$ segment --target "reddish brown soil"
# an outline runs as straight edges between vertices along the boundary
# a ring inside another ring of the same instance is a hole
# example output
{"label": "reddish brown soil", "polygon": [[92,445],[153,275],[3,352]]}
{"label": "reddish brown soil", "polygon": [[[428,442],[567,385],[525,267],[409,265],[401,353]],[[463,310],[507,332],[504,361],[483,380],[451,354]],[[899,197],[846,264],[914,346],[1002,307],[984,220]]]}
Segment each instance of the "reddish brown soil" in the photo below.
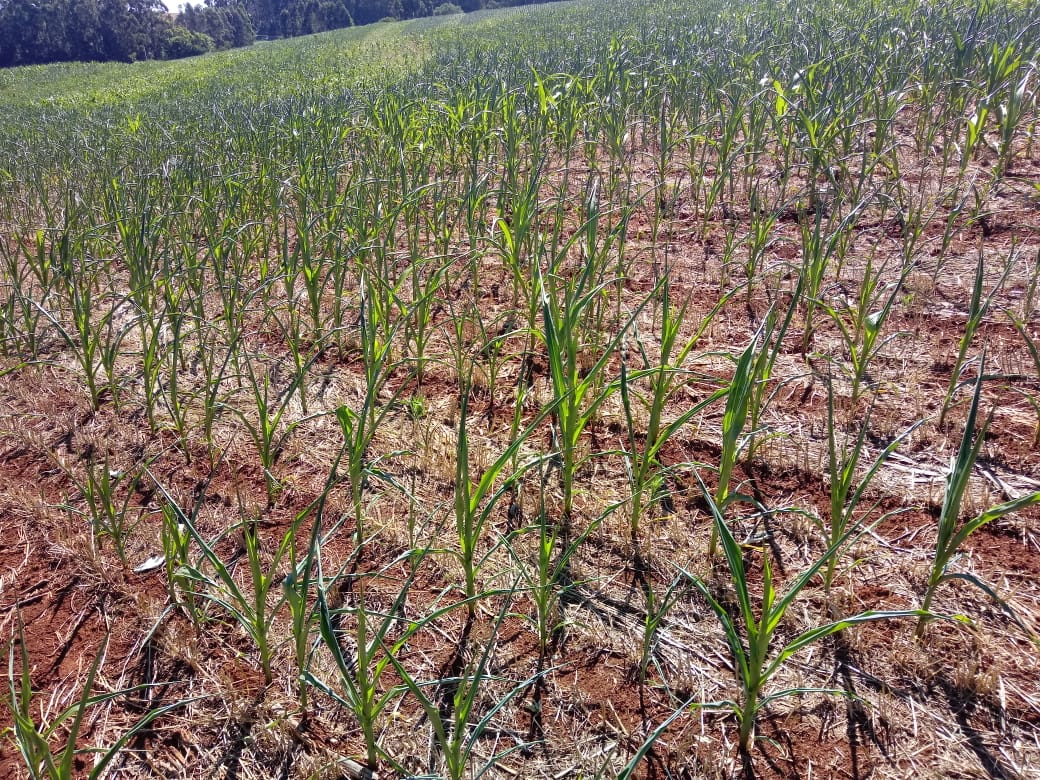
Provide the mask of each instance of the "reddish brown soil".
{"label": "reddish brown soil", "polygon": [[[134,574],[131,568],[159,551],[159,483],[186,507],[198,502],[198,527],[225,561],[241,552],[230,527],[253,520],[268,561],[300,514],[299,539],[308,536],[338,441],[334,418],[300,426],[273,469],[284,484],[272,506],[251,445],[231,418],[220,420],[221,456],[211,465],[206,446],[192,441],[189,460],[171,432],[150,432],[134,398],[91,412],[71,370],[25,367],[0,378],[0,636],[9,641],[17,671],[22,652],[29,660],[33,718],[50,720],[76,702],[99,648],[106,647],[94,691],[135,690],[90,710],[77,746],[110,744],[152,708],[183,702],[141,733],[114,762],[115,776],[254,777],[343,776],[338,756],[363,757],[354,717],[330,697],[314,691],[309,712],[300,714],[285,613],[278,616],[274,683],[265,685],[252,641],[215,608],[203,627],[170,608],[165,571]],[[737,693],[724,637],[704,598],[687,586],[641,674],[646,587],[661,595],[682,569],[705,580],[719,601],[732,600],[723,564],[706,558],[711,516],[695,475],[716,489],[722,407],[711,407],[661,449],[668,494],[654,504],[635,544],[621,512],[596,524],[599,513],[626,490],[624,462],[613,453],[627,445],[621,407],[607,404],[587,430],[588,451],[604,453],[581,470],[572,533],[592,528],[565,575],[545,653],[540,652],[530,594],[487,596],[468,624],[460,607],[432,620],[399,649],[399,661],[427,687],[447,715],[456,683],[485,658],[489,680],[477,712],[512,694],[475,750],[483,761],[501,753],[500,775],[569,777],[614,772],[683,701],[720,702]],[[775,701],[762,715],[755,753],[743,758],[735,747],[735,721],[724,708],[689,708],[664,733],[639,769],[640,777],[909,777],[928,770],[942,776],[1028,777],[1040,768],[1040,656],[1025,632],[1040,627],[1040,566],[1035,509],[993,523],[969,539],[955,570],[983,579],[1008,601],[1005,609],[962,580],[943,584],[937,610],[971,617],[972,628],[936,621],[917,643],[911,620],[871,623],[842,633],[794,657],[770,688],[827,688],[847,695],[808,693]],[[958,349],[976,253],[1035,255],[1040,244],[1040,216],[1014,181],[993,195],[991,219],[956,232],[938,268],[927,265],[944,221],[926,226],[921,263],[884,330],[894,337],[872,365],[870,457],[917,420],[927,418],[868,492],[869,522],[892,514],[852,546],[830,595],[813,582],[780,631],[783,640],[838,613],[916,608],[934,546],[943,475],[965,419],[963,392],[944,427],[935,419]],[[371,484],[365,518],[376,536],[358,553],[351,516],[324,547],[323,573],[347,606],[362,597],[376,613],[388,613],[410,576],[408,518],[429,521],[416,533],[439,550],[418,564],[395,632],[462,597],[451,509],[458,383],[450,368],[435,363],[420,385],[402,374],[390,383],[422,396],[427,410],[414,421],[402,409],[389,414],[372,455],[394,455],[395,476],[414,492],[419,509],[385,484]],[[729,515],[757,595],[767,554],[780,589],[794,581],[823,549],[817,525],[829,509],[826,463],[827,357],[847,359],[835,326],[820,314],[808,357],[798,343],[806,312],[800,309],[778,359],[775,397],[762,423],[778,436],[762,440],[755,460],[738,464],[732,483],[771,511],[764,516],[741,503]],[[966,509],[980,510],[1040,481],[1040,454],[1032,444],[1037,419],[1022,394],[1040,395],[1040,380],[1001,308],[1019,306],[1026,275],[1015,271],[975,339],[1006,378],[986,384],[984,405],[996,410]],[[730,218],[713,214],[703,238],[690,203],[681,202],[662,233],[677,297],[690,295],[690,327],[709,311],[739,269],[720,267]],[[107,454],[119,469],[153,456],[150,472],[127,501],[133,518],[122,563],[107,538],[92,536],[72,477]],[[729,378],[733,363],[717,355],[742,350],[769,304],[762,289],[733,299],[707,331],[695,354],[697,376],[668,408],[673,415]],[[521,365],[509,358],[494,397],[479,381],[472,394],[472,447],[484,466],[507,443]],[[428,718],[413,695],[401,694],[382,720],[383,739],[408,772],[429,770]],[[517,516],[503,499],[483,530],[483,552],[532,519],[540,489],[532,471],[518,486]],[[631,267],[622,293],[629,303],[655,287],[647,214],[637,210],[630,226]],[[780,222],[767,270],[786,291],[800,253],[798,215]],[[898,252],[899,229],[864,218],[856,237],[880,257]],[[357,356],[329,352],[315,367],[346,386],[361,382]],[[500,547],[488,559],[486,588],[509,588],[520,568]],[[490,316],[507,309],[504,275],[472,298]],[[547,397],[548,361],[539,353],[530,365],[531,409]],[[0,777],[21,777],[25,771],[11,738],[0,739]],[[867,399],[854,408],[845,388],[835,403],[847,423],[865,419]],[[349,515],[349,497],[341,484],[330,492],[326,518]],[[314,657],[315,676],[335,680],[327,650]],[[280,334],[257,329],[256,344],[277,353]],[[1040,176],[1040,160],[1019,160],[1018,177]],[[385,693],[402,681],[389,665],[379,686]],[[525,339],[513,335],[505,348],[518,356]],[[86,776],[88,754],[79,755],[75,774]],[[447,355],[445,331],[431,347]],[[248,574],[243,560],[233,575],[244,584]],[[548,508],[558,510],[551,476]],[[855,276],[830,283],[855,287]]]}

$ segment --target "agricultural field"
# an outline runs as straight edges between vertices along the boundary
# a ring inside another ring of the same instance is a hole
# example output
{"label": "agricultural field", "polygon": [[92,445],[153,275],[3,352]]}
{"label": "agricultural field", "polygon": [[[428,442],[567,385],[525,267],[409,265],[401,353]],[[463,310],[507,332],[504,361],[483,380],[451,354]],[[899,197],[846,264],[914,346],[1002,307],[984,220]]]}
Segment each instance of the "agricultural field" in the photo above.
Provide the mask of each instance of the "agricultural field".
{"label": "agricultural field", "polygon": [[6,663],[0,710],[0,776],[24,778],[945,778],[1040,776],[1040,4],[1022,2],[623,0],[565,3],[359,28],[170,63],[43,66],[0,72],[0,635]]}

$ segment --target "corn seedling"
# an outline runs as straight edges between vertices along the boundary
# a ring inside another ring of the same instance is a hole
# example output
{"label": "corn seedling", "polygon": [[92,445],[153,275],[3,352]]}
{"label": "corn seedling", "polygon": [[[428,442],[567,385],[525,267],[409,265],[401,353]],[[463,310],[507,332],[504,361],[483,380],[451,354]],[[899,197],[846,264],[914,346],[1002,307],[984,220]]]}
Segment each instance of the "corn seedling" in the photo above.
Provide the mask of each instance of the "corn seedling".
{"label": "corn seedling", "polygon": [[282,420],[290,406],[295,392],[305,380],[307,367],[319,356],[315,352],[295,375],[284,389],[272,395],[270,373],[258,374],[253,360],[246,356],[241,356],[255,410],[255,416],[234,406],[228,407],[233,414],[238,417],[256,448],[263,471],[269,507],[274,505],[276,495],[280,488],[280,483],[273,470],[276,463],[288,439],[297,428],[321,414],[311,414],[282,426]]}
{"label": "corn seedling", "polygon": [[319,612],[309,599],[313,587],[317,587],[318,558],[323,541],[339,529],[339,524],[333,523],[330,528],[325,528],[325,512],[328,496],[337,478],[335,466],[330,472],[322,494],[296,515],[295,527],[300,529],[307,516],[313,516],[312,526],[305,553],[300,558],[295,534],[288,535],[290,569],[282,581],[282,589],[291,620],[291,641],[298,673],[298,698],[302,712],[307,715],[310,685],[308,678],[312,648],[311,634],[313,626],[321,621]]}
{"label": "corn seedling", "polygon": [[[576,471],[584,460],[578,453],[581,433],[599,408],[610,396],[615,388],[603,381],[602,374],[614,351],[624,338],[630,326],[649,299],[644,299],[602,349],[598,358],[584,365],[586,345],[582,342],[581,324],[587,311],[597,300],[609,282],[597,284],[593,281],[597,265],[594,257],[587,256],[575,279],[565,281],[557,278],[547,279],[539,270],[535,280],[541,294],[543,322],[538,335],[545,345],[548,354],[554,413],[561,464],[561,478],[563,493],[563,523],[568,524],[572,518]],[[598,216],[593,216],[585,226],[585,230],[594,232]]]}
{"label": "corn seedling", "polygon": [[1006,515],[1040,503],[1040,491],[1028,493],[990,508],[967,521],[961,521],[961,506],[968,489],[972,470],[979,456],[992,415],[976,431],[984,375],[985,353],[979,357],[979,368],[960,444],[947,474],[943,501],[939,515],[935,554],[931,562],[921,606],[924,613],[918,622],[916,633],[918,639],[923,638],[925,627],[931,618],[928,614],[937,591],[943,583],[957,579],[973,584],[1010,611],[993,587],[971,573],[952,570],[952,566],[961,548],[970,536],[985,525]]}
{"label": "corn seedling", "polygon": [[[827,421],[830,509],[827,522],[821,524],[824,544],[829,548],[856,529],[864,530],[879,524],[892,515],[892,512],[886,513],[868,525],[866,520],[878,505],[878,501],[857,514],[865,493],[879,470],[888,458],[924,421],[916,423],[889,442],[867,467],[862,475],[857,474],[861,458],[865,454],[873,404],[858,422],[853,438],[846,436],[839,445],[839,424],[835,417],[835,400],[833,382],[828,379]],[[841,554],[837,551],[828,559],[823,575],[824,589],[829,591],[835,577]]]}
{"label": "corn seedling", "polygon": [[803,289],[805,311],[801,347],[803,354],[807,354],[812,344],[816,326],[816,315],[823,283],[828,270],[834,262],[840,266],[848,249],[853,229],[868,201],[862,201],[836,222],[834,216],[826,217],[824,208],[817,208],[813,217],[803,219],[801,223],[802,247],[802,265],[799,282]]}
{"label": "corn seedling", "polygon": [[464,381],[461,392],[456,443],[454,505],[456,529],[459,544],[458,558],[464,573],[464,592],[471,618],[477,606],[477,577],[489,552],[483,556],[477,554],[484,528],[501,498],[515,489],[516,481],[529,469],[545,459],[539,455],[519,465],[502,480],[503,473],[542,422],[560,406],[558,400],[546,406],[494,461],[484,468],[478,480],[471,479],[468,425],[470,421],[468,410],[469,385]]}
{"label": "corn seedling", "polygon": [[[171,548],[178,552],[183,548],[183,527],[202,554],[198,560],[179,567],[175,574],[176,580],[189,589],[188,593],[195,603],[207,601],[225,610],[253,641],[258,651],[260,668],[266,684],[271,684],[273,677],[271,667],[274,651],[271,639],[272,626],[284,600],[284,595],[269,605],[271,593],[277,594],[276,584],[280,579],[279,568],[283,560],[287,559],[302,517],[297,517],[265,565],[257,521],[248,520],[208,541],[197,527],[194,518],[183,510],[168,491],[156,480],[156,487],[176,518],[178,526]],[[225,561],[215,550],[217,543],[228,535],[237,537],[238,547],[234,559]],[[244,557],[248,568],[249,582],[247,586],[239,585],[234,576],[234,562],[239,556]]]}
{"label": "corn seedling", "polygon": [[[32,780],[72,780],[83,776],[91,780],[103,777],[109,765],[132,739],[156,719],[173,710],[188,704],[196,699],[180,701],[149,711],[109,746],[94,748],[79,748],[77,744],[88,712],[94,707],[146,689],[145,685],[98,694],[93,693],[98,672],[106,656],[108,640],[106,636],[89,669],[79,699],[56,716],[48,723],[38,723],[32,712],[33,695],[30,662],[24,639],[24,627],[19,613],[19,637],[10,643],[9,650],[7,703],[13,717],[12,736]],[[94,757],[93,765],[85,775],[77,768],[77,759],[92,753]],[[53,744],[57,738],[61,740],[59,749],[55,751]]]}
{"label": "corn seedling", "polygon": [[[551,520],[546,510],[545,491],[547,481],[546,464],[544,459],[540,465],[539,481],[540,491],[538,512],[534,522],[527,528],[512,532],[503,541],[519,572],[518,582],[531,600],[534,614],[521,613],[521,617],[532,625],[537,635],[539,648],[537,666],[540,670],[564,627],[562,607],[568,590],[575,587],[571,574],[571,560],[590,536],[608,516],[621,505],[613,505],[591,521],[583,532],[573,539],[563,539],[561,527]],[[526,557],[519,549],[519,542],[528,536],[533,537],[534,554]]]}
{"label": "corn seedling", "polygon": [[[402,557],[390,562],[387,569],[408,558],[412,563],[412,573],[400,584],[391,609],[381,614],[370,610],[365,597],[366,588],[361,586],[365,578],[379,576],[379,573],[355,575],[350,592],[354,604],[337,607],[330,606],[330,588],[343,586],[324,577],[321,561],[321,538],[317,533],[312,537],[315,595],[320,640],[333,656],[336,683],[320,678],[309,668],[303,672],[303,681],[328,695],[348,708],[358,720],[365,748],[365,762],[374,771],[377,767],[381,756],[388,757],[379,747],[378,720],[387,707],[401,692],[393,687],[380,691],[383,673],[397,667],[396,657],[415,634],[432,621],[457,608],[458,604],[439,607],[421,619],[405,621],[400,618],[415,578],[415,570],[430,548],[408,551]],[[355,621],[354,646],[349,650],[343,623],[347,617]],[[389,636],[396,628],[399,632],[392,641]]]}
{"label": "corn seedling", "polygon": [[96,290],[100,288],[102,275],[106,269],[100,261],[87,258],[81,260],[70,256],[74,249],[63,241],[63,270],[60,276],[60,287],[71,322],[68,327],[54,314],[37,301],[31,302],[49,322],[75,357],[91,404],[95,410],[99,409],[106,391],[118,406],[119,396],[115,365],[122,341],[133,326],[131,322],[121,325],[118,320],[127,300],[114,295],[105,295],[98,299]]}
{"label": "corn seedling", "polygon": [[[411,693],[419,703],[432,728],[434,743],[440,752],[444,774],[438,776],[459,780],[467,776],[480,777],[509,755],[525,748],[522,744],[515,745],[482,760],[483,768],[476,770],[472,763],[485,732],[492,726],[495,716],[519,694],[537,682],[545,672],[541,671],[534,677],[516,682],[506,680],[492,673],[490,669],[498,635],[508,614],[514,588],[503,594],[503,604],[492,624],[490,637],[484,640],[478,655],[455,676],[431,681],[418,681],[399,659],[401,642],[395,643],[395,648],[386,647],[387,657],[404,682],[392,690],[393,694]],[[481,711],[481,693],[486,684],[505,681],[513,683],[511,688],[503,694],[485,711]],[[438,767],[430,765],[430,772],[436,772]],[[459,648],[460,657],[465,648]]]}
{"label": "corn seedling", "polygon": [[198,601],[189,580],[183,573],[189,567],[191,536],[187,528],[180,520],[178,511],[171,502],[163,502],[162,507],[163,522],[160,534],[170,604],[183,608],[194,624],[199,625],[205,620],[199,610]]}
{"label": "corn seedling", "polygon": [[[749,404],[755,385],[753,368],[756,364],[755,358],[761,333],[756,335],[737,359],[733,378],[727,388],[725,408],[722,423],[722,440],[718,471],[718,485],[713,498],[715,504],[724,510],[734,501],[748,499],[742,494],[732,491],[732,475],[740,452],[752,436],[744,433],[748,415]],[[718,537],[717,528],[713,526],[709,544],[709,557],[717,555]]]}
{"label": "corn seedling", "polygon": [[855,410],[861,395],[863,384],[867,381],[869,365],[880,352],[895,336],[881,338],[882,329],[901,293],[903,281],[910,271],[910,267],[904,268],[897,282],[883,286],[885,267],[875,269],[873,258],[869,257],[867,262],[860,291],[855,301],[846,301],[843,307],[834,307],[822,302],[822,307],[837,325],[849,357],[852,386],[850,404],[851,409]]}
{"label": "corn seedling", "polygon": [[751,750],[758,714],[774,700],[814,692],[847,695],[845,691],[830,689],[792,688],[767,693],[771,679],[795,653],[816,642],[850,627],[867,622],[922,616],[922,611],[869,611],[821,625],[785,640],[778,630],[787,611],[814,577],[850,540],[859,529],[851,528],[829,546],[825,553],[799,574],[783,594],[778,593],[773,585],[769,553],[762,550],[762,594],[759,603],[755,604],[744,563],[745,550],[734,538],[719,507],[697,474],[704,495],[712,512],[715,528],[721,543],[732,585],[736,592],[737,610],[733,614],[714,596],[708,583],[695,575],[686,573],[690,580],[701,593],[722,625],[732,657],[739,693],[736,699],[711,705],[731,710],[737,718],[739,730],[738,745],[744,754]]}
{"label": "corn seedling", "polygon": [[154,458],[140,465],[135,465],[128,471],[113,468],[106,453],[102,462],[88,461],[84,480],[80,486],[83,498],[88,508],[87,513],[96,536],[105,536],[110,539],[117,556],[124,566],[128,566],[126,555],[126,542],[130,533],[140,520],[141,509],[137,511],[138,517],[134,520],[131,502],[136,488],[146,468]]}
{"label": "corn seedling", "polygon": [[[1035,334],[1031,333],[1029,325],[1009,310],[1004,310],[1013,326],[1022,339],[1032,360],[1035,373],[1028,377],[1031,382],[1040,384],[1040,339]],[[1037,423],[1034,431],[1033,446],[1040,447],[1040,397],[1022,388],[1015,387],[1011,388],[1020,393],[1033,408],[1037,416]]]}
{"label": "corn seedling", "polygon": [[765,411],[783,386],[799,377],[791,377],[781,382],[772,381],[774,369],[799,303],[804,281],[800,277],[782,319],[778,313],[780,309],[779,302],[774,302],[767,312],[760,328],[762,345],[751,362],[750,371],[754,378],[747,394],[747,425],[750,437],[745,448],[745,462],[750,463],[754,462],[757,447],[765,440],[776,435],[765,426],[763,420]]}
{"label": "corn seedling", "polygon": [[[644,365],[643,369],[629,373],[627,350],[622,350],[620,377],[618,381],[625,416],[628,439],[626,466],[632,496],[629,517],[629,528],[632,540],[637,542],[645,506],[645,493],[663,468],[658,454],[672,436],[705,408],[728,393],[728,388],[722,388],[686,410],[673,421],[665,422],[664,415],[666,406],[684,386],[690,372],[681,367],[703,334],[731,296],[726,294],[704,318],[695,332],[685,342],[679,343],[680,330],[686,320],[688,300],[676,308],[671,299],[671,287],[667,273],[659,286],[661,293],[660,324],[660,346],[657,354],[651,357],[638,329],[634,329],[635,342]],[[633,412],[634,400],[640,403],[648,413],[645,435],[639,437]],[[649,393],[640,393],[637,388],[641,379],[648,379]]]}
{"label": "corn seedling", "polygon": [[999,104],[996,109],[997,121],[1000,137],[997,173],[1003,174],[1011,171],[1014,159],[1013,146],[1017,132],[1023,120],[1027,118],[1029,109],[1035,105],[1036,97],[1035,89],[1030,90],[1030,81],[1037,71],[1036,63],[1030,65],[1016,85],[1013,81],[1009,86],[1005,101]]}
{"label": "corn seedling", "polygon": [[[950,379],[940,407],[939,424],[944,425],[956,391],[961,382],[961,377],[967,361],[967,354],[976,333],[999,291],[1003,286],[1015,264],[1016,250],[1013,243],[1009,256],[1005,262],[1002,274],[987,296],[983,297],[984,276],[986,267],[982,247],[980,246],[971,297],[963,333],[958,343],[958,352],[953,365]],[[979,376],[983,375],[980,369]]]}

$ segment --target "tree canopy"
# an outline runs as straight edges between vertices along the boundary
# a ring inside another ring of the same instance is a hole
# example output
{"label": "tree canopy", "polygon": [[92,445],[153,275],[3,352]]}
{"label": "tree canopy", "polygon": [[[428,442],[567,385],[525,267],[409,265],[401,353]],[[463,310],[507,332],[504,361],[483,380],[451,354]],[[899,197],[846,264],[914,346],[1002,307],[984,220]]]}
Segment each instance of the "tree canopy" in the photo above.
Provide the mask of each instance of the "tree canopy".
{"label": "tree canopy", "polygon": [[[391,19],[406,19],[431,15],[445,0],[206,0],[205,4],[186,5],[179,14],[171,14],[160,0],[0,0],[0,67],[67,61],[120,61],[191,56],[213,50],[250,45],[258,35],[267,38],[295,36]],[[459,0],[458,7],[467,12],[489,7],[526,4],[526,0]]]}

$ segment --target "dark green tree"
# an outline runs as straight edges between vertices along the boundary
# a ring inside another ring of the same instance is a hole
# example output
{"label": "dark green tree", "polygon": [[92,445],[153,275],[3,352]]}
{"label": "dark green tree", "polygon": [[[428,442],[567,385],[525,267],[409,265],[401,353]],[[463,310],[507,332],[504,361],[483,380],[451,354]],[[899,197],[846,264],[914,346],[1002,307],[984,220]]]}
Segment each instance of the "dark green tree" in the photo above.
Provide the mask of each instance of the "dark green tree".
{"label": "dark green tree", "polygon": [[189,30],[204,34],[210,38],[215,48],[224,49],[250,45],[255,39],[255,32],[250,14],[244,5],[238,2],[228,2],[221,0],[204,6],[185,5],[176,22]]}

